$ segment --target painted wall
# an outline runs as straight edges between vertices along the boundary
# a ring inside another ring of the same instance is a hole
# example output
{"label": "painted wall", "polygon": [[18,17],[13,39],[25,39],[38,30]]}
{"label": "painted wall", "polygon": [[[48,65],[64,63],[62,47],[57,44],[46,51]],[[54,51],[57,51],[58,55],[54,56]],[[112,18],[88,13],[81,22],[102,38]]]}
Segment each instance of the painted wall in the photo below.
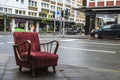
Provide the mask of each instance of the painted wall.
{"label": "painted wall", "polygon": [[28,0],[24,0],[24,3],[21,3],[21,0],[15,1],[17,0],[0,0],[0,5],[3,6],[11,7],[23,9],[28,9]]}

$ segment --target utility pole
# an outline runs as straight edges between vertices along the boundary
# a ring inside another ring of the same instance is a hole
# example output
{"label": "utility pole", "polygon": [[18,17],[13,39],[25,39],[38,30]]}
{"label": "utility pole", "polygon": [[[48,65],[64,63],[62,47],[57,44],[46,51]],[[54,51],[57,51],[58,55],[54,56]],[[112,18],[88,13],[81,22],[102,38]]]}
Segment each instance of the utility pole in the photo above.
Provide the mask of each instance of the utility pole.
{"label": "utility pole", "polygon": [[63,7],[63,20],[62,18],[63,22],[63,26],[62,24],[63,28],[63,38],[65,35],[65,10],[66,0],[64,0]]}
{"label": "utility pole", "polygon": [[57,3],[56,3],[54,15],[54,35],[55,35],[56,23],[56,17],[57,7]]}
{"label": "utility pole", "polygon": [[6,32],[6,28],[7,24],[6,21],[7,23],[7,13],[4,13],[4,32]]}

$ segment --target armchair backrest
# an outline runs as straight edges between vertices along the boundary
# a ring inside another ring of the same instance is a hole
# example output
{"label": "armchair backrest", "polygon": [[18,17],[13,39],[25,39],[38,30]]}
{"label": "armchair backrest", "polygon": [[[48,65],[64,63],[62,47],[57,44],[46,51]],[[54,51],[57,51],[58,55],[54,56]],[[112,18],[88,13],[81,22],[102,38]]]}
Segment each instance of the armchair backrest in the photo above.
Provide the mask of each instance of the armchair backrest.
{"label": "armchair backrest", "polygon": [[15,44],[19,44],[27,40],[30,40],[31,42],[31,46],[32,44],[31,49],[32,52],[40,51],[40,44],[39,40],[38,33],[34,32],[15,32],[13,33],[14,41]]}

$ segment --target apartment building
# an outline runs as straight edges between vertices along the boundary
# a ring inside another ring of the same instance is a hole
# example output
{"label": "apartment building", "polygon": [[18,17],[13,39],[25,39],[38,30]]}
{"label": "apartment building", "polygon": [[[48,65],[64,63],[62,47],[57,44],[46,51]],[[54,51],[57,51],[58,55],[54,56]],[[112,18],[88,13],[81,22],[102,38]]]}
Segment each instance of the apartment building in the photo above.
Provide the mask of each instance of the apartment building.
{"label": "apartment building", "polygon": [[105,25],[114,23],[119,24],[120,22],[120,0],[83,0],[83,7],[79,8],[77,8],[78,11],[86,13],[85,14],[86,19],[85,23],[86,21],[85,28],[85,34],[88,35],[92,29],[98,29],[103,26]]}
{"label": "apartment building", "polygon": [[[74,8],[80,8],[82,5],[82,1],[80,0],[0,0],[0,31],[13,31],[11,32],[18,31],[24,31],[29,32],[27,31],[32,31],[33,28],[35,30],[33,31],[39,32],[42,28],[46,27],[42,22],[43,18],[49,18],[50,20],[48,25],[47,23],[47,28],[53,27],[51,28],[55,30],[58,28],[62,27],[61,21],[65,21],[65,27],[74,23],[74,24],[79,23],[84,24],[85,20],[84,18],[85,18],[84,14],[80,12],[73,9]],[[61,15],[61,11],[64,11],[65,14],[66,10],[70,11],[69,12],[69,16],[67,16],[67,18],[62,17]],[[48,15],[44,14],[47,12]]]}

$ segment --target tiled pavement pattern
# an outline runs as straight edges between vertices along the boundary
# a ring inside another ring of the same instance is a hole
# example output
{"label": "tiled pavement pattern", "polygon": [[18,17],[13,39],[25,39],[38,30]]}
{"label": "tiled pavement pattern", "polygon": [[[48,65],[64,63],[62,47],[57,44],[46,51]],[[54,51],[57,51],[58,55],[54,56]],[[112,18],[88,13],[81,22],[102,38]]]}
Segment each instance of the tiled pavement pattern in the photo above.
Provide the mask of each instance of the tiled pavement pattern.
{"label": "tiled pavement pattern", "polygon": [[23,71],[21,72],[18,71],[18,66],[16,66],[14,57],[12,56],[10,56],[0,55],[0,80],[120,80],[120,71],[114,70],[103,69],[99,68],[87,67],[81,67],[69,65],[58,64],[56,71],[57,69],[57,73],[55,74],[52,73],[52,69],[50,68],[49,67],[49,72],[47,73],[38,72],[36,76],[34,77],[32,77],[30,71],[27,69],[23,68]]}

